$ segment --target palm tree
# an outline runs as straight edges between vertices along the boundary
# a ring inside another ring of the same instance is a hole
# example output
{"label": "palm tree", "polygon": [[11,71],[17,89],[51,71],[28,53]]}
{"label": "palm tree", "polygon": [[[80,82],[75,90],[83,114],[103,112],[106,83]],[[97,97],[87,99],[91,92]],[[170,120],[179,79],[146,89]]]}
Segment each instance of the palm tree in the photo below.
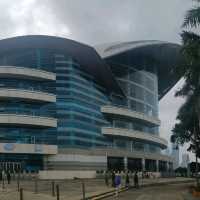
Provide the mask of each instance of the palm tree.
{"label": "palm tree", "polygon": [[[178,66],[176,69],[178,74],[182,74],[185,80],[185,82],[182,88],[178,91],[177,90],[176,96],[182,96],[186,97],[186,101],[190,101],[189,100],[192,95],[194,97],[192,106],[194,107],[194,111],[197,117],[198,121],[199,131],[200,125],[200,37],[199,33],[200,23],[200,0],[195,0],[197,5],[188,11],[187,11],[182,27],[184,30],[181,35],[183,44],[182,52],[185,60],[185,65]],[[199,138],[200,133],[196,131],[194,131],[194,141],[195,147],[194,147],[196,155],[196,175],[197,177],[198,170],[197,165],[198,167],[197,158],[198,147],[197,138]],[[197,186],[199,186],[198,181],[197,179]]]}
{"label": "palm tree", "polygon": [[[185,16],[184,22],[182,26],[183,28],[188,27],[194,28],[193,27],[197,28],[200,24],[200,6],[198,5],[193,8],[187,11],[187,12]],[[200,0],[193,0],[196,1],[198,3],[200,3]]]}

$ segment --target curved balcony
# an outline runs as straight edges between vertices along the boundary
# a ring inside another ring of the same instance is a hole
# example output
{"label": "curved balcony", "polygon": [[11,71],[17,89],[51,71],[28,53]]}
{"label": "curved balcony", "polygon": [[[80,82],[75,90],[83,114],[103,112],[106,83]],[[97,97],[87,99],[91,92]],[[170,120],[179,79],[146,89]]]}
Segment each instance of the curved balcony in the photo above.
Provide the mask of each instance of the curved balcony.
{"label": "curved balcony", "polygon": [[152,143],[154,143],[158,145],[163,149],[167,148],[167,144],[168,144],[166,140],[155,135],[151,135],[143,132],[132,130],[124,129],[109,127],[103,127],[102,130],[102,134],[110,136],[112,136],[117,137],[115,136],[121,137],[125,137],[127,138],[141,140],[146,141]]}
{"label": "curved balcony", "polygon": [[22,99],[28,101],[37,101],[46,102],[55,103],[56,101],[56,95],[48,93],[42,92],[34,91],[19,89],[6,89],[0,88],[0,99],[4,99],[17,98]]}
{"label": "curved balcony", "polygon": [[24,126],[28,126],[35,127],[33,126],[40,127],[46,127],[53,128],[57,127],[57,119],[53,118],[45,117],[27,115],[9,114],[0,114],[0,125],[7,125]]}
{"label": "curved balcony", "polygon": [[7,78],[11,77],[12,78],[18,78],[38,80],[50,80],[55,81],[56,79],[56,74],[54,73],[42,70],[30,68],[25,67],[9,66],[0,66],[0,77]]}
{"label": "curved balcony", "polygon": [[160,120],[152,116],[145,115],[145,114],[134,111],[127,108],[115,106],[109,105],[105,106],[102,106],[101,108],[101,112],[104,113],[110,114],[113,115],[117,115],[125,117],[139,120],[149,124],[149,125],[156,126],[160,126],[161,123]]}

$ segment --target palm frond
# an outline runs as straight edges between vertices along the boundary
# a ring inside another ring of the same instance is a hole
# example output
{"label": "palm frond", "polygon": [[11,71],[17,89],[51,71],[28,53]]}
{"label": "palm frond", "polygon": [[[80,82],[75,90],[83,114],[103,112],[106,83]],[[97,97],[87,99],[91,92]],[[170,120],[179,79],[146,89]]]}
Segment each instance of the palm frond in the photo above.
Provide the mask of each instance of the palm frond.
{"label": "palm frond", "polygon": [[[196,7],[194,8],[193,8],[188,11],[187,11],[182,27],[195,27],[195,28],[200,25],[200,7]],[[198,0],[199,1],[200,3],[200,0]]]}
{"label": "palm frond", "polygon": [[183,31],[181,34],[181,35],[183,42],[186,40],[192,40],[190,41],[199,40],[200,42],[200,36],[197,34],[193,32],[189,31]]}

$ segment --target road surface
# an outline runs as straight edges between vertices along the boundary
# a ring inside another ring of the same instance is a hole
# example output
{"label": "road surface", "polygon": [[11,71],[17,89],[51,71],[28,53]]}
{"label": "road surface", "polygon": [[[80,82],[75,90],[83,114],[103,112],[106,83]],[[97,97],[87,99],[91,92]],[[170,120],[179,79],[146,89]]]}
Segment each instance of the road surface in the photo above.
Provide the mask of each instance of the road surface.
{"label": "road surface", "polygon": [[111,200],[115,199],[122,200],[185,200],[185,195],[187,194],[188,190],[188,186],[192,184],[191,183],[189,184],[174,184],[162,186],[158,186],[142,188],[135,190],[137,189],[130,189],[130,190],[126,192],[120,193],[118,198],[114,197],[110,197],[105,199],[106,200]]}

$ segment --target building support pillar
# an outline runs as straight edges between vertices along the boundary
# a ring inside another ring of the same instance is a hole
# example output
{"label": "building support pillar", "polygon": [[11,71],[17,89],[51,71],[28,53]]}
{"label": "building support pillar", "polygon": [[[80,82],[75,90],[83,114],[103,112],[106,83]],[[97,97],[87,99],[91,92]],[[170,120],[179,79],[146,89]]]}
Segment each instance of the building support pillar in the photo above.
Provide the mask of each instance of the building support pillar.
{"label": "building support pillar", "polygon": [[127,171],[128,171],[128,158],[126,157],[124,157],[124,170]]}
{"label": "building support pillar", "polygon": [[166,161],[166,172],[169,172],[169,163],[170,162]]}
{"label": "building support pillar", "polygon": [[159,160],[156,160],[156,172],[159,172]]}
{"label": "building support pillar", "polygon": [[146,171],[145,164],[145,158],[142,158],[142,171]]}

